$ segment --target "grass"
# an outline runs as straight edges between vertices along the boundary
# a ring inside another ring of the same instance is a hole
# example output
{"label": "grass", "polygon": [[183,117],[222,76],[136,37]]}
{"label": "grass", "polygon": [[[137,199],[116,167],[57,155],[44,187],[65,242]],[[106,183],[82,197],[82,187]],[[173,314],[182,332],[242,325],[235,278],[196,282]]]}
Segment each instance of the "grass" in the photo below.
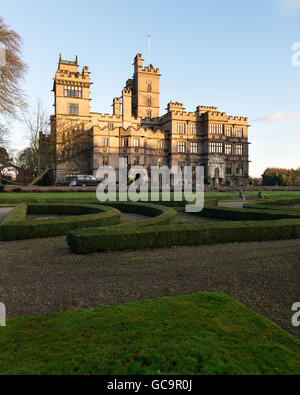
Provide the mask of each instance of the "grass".
{"label": "grass", "polygon": [[7,327],[0,328],[0,374],[239,374],[300,374],[300,342],[275,324],[252,311],[229,296],[219,293],[199,293],[190,295],[164,298],[115,306],[61,313],[46,317],[32,317],[8,320]]}
{"label": "grass", "polygon": [[[96,197],[96,192],[6,192],[4,193],[0,193],[0,200],[13,199],[38,199],[62,199],[66,200],[73,199],[92,199]],[[224,200],[238,200],[238,193],[237,191],[233,193],[231,192],[205,192],[205,197],[210,198],[216,198]],[[263,191],[264,195],[270,198],[295,197],[297,196],[300,197],[300,191]],[[246,195],[256,195],[259,193],[256,191],[249,191],[243,193]],[[171,197],[173,194],[171,192]]]}

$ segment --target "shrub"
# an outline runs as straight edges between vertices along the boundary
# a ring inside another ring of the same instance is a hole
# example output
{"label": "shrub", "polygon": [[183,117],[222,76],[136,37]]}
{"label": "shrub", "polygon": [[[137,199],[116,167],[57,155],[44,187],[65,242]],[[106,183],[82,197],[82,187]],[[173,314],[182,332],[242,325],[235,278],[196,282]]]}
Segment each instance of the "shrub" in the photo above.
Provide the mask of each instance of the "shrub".
{"label": "shrub", "polygon": [[[97,251],[132,249],[154,248],[175,246],[208,244],[229,242],[250,241],[271,240],[295,238],[300,236],[300,213],[293,213],[280,210],[270,210],[266,211],[247,209],[236,209],[221,207],[205,207],[202,212],[197,214],[209,217],[230,220],[230,222],[217,223],[211,224],[187,225],[174,225],[158,227],[156,223],[149,223],[146,229],[141,220],[132,226],[127,224],[105,229],[91,229],[72,232],[67,235],[67,241],[72,252],[79,253],[87,253]],[[127,204],[128,211],[131,206]],[[117,207],[122,210],[122,207]]]}
{"label": "shrub", "polygon": [[35,238],[49,237],[65,235],[68,232],[75,229],[119,224],[120,218],[120,212],[114,208],[97,205],[90,205],[70,204],[62,204],[28,204],[28,214],[50,214],[73,215],[69,217],[50,219],[25,221],[10,221],[0,225],[0,240],[19,240]]}
{"label": "shrub", "polygon": [[223,207],[205,207],[202,212],[196,214],[201,216],[226,220],[235,221],[255,221],[276,220],[289,218],[290,219],[296,218],[300,218],[300,213],[294,214],[288,211],[280,210],[270,210],[270,206],[269,209],[263,211],[259,209],[253,209],[249,208],[245,209],[238,209]]}
{"label": "shrub", "polygon": [[130,224],[126,223],[119,225],[118,227],[128,228],[128,226],[149,226],[162,224],[166,224],[170,223],[173,218],[177,216],[177,212],[171,208],[151,203],[131,202],[106,202],[105,205],[116,208],[122,212],[127,213],[131,213],[143,215],[151,217],[151,218],[131,223]]}
{"label": "shrub", "polygon": [[273,206],[290,206],[300,204],[300,197],[296,197],[292,198],[283,198],[275,199],[264,201],[259,201],[255,203],[255,206],[259,207],[261,206],[265,206],[271,208],[273,208]]}
{"label": "shrub", "polygon": [[204,245],[222,243],[288,239],[300,237],[300,219],[258,222],[253,221],[247,222],[229,222],[200,225],[176,225],[144,227],[130,227],[124,230],[117,227],[112,227],[105,229],[96,229],[94,228],[74,231],[67,234],[67,242],[71,251],[78,254],[82,254],[100,251],[117,251],[130,249],[159,248],[175,246],[181,246]]}
{"label": "shrub", "polygon": [[0,184],[0,193],[3,192],[4,192],[4,185]]}

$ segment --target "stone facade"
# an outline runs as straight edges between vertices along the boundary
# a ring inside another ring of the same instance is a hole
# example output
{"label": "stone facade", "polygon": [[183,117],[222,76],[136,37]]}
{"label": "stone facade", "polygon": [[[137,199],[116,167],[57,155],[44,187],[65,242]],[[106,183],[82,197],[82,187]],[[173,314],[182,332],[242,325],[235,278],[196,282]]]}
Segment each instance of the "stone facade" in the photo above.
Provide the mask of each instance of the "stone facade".
{"label": "stone facade", "polygon": [[[172,166],[177,165],[203,165],[205,169],[206,182],[213,185],[222,184],[241,186],[248,184],[249,165],[248,118],[228,116],[223,112],[219,112],[217,107],[198,106],[195,112],[186,112],[182,103],[170,102],[167,106],[167,112],[161,116],[159,110],[159,69],[155,69],[152,65],[143,67],[142,55],[138,54],[134,61],[134,76],[127,81],[120,97],[113,99],[113,115],[90,112],[90,88],[91,84],[89,68],[85,66],[79,73],[77,61],[66,61],[59,59],[58,70],[54,79],[55,113],[51,118],[52,132],[57,134],[57,123],[68,120],[90,135],[90,150],[85,154],[81,153],[77,164],[66,163],[57,165],[55,177],[60,179],[76,174],[96,174],[97,169],[104,164],[118,168],[119,158],[127,158],[129,166],[142,165],[148,167],[160,165]],[[42,146],[41,152],[45,151]]]}

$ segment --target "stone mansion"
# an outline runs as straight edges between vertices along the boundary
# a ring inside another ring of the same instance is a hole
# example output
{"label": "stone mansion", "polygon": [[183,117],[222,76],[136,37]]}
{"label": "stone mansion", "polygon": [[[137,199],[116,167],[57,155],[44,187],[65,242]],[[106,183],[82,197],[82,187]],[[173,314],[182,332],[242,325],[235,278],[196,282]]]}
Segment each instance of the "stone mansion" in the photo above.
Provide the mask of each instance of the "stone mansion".
{"label": "stone mansion", "polygon": [[[109,165],[117,169],[120,158],[127,158],[128,166],[137,165],[150,166],[200,165],[204,166],[206,183],[213,185],[219,184],[240,186],[248,184],[249,164],[248,117],[227,116],[224,112],[219,112],[217,107],[198,106],[195,112],[186,112],[182,103],[174,102],[168,103],[166,113],[160,116],[160,72],[151,65],[143,67],[142,54],[137,54],[134,60],[134,73],[132,78],[128,79],[120,97],[113,98],[113,115],[90,112],[90,91],[91,83],[89,68],[85,65],[80,73],[78,69],[78,60],[72,61],[59,60],[58,69],[54,79],[55,113],[51,118],[51,133],[57,135],[57,123],[61,120],[69,120],[74,124],[78,124],[89,137],[89,150],[85,153],[81,153],[76,164],[67,162],[57,164],[55,171],[55,179],[61,179],[77,174],[96,174],[98,168],[103,165]],[[41,168],[45,167],[45,148],[43,144],[47,141],[47,136],[40,134]]]}

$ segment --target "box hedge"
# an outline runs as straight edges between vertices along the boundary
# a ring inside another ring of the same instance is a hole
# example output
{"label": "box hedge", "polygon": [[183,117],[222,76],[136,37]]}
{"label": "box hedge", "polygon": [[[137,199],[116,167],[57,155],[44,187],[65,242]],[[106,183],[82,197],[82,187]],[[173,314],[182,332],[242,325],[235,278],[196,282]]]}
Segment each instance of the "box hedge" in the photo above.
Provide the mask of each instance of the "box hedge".
{"label": "box hedge", "polygon": [[72,252],[79,253],[87,253],[97,251],[154,248],[176,246],[210,244],[231,242],[254,241],[287,239],[300,237],[300,214],[281,211],[270,210],[264,211],[247,209],[236,209],[221,207],[205,207],[198,215],[214,218],[222,219],[231,221],[211,224],[181,225],[158,226],[154,224],[146,228],[138,225],[143,225],[141,220],[132,226],[118,226],[105,229],[97,229],[93,228],[86,230],[79,230],[74,232],[70,232],[67,236],[67,241]]}
{"label": "box hedge", "polygon": [[244,208],[267,208],[272,209],[284,206],[287,206],[287,208],[294,205],[299,205],[300,203],[300,197],[291,197],[289,198],[281,198],[266,200],[255,201],[255,203],[249,203],[245,204]]}
{"label": "box hedge", "polygon": [[107,202],[106,205],[110,207],[113,207],[124,213],[130,213],[142,215],[150,217],[149,219],[140,220],[135,222],[118,225],[118,227],[127,228],[130,226],[152,226],[162,224],[169,224],[176,215],[177,217],[177,212],[171,208],[162,206],[157,204],[150,203],[132,202]]}
{"label": "box hedge", "polygon": [[195,214],[206,217],[232,221],[259,221],[274,220],[300,218],[300,212],[293,212],[286,210],[271,210],[270,208],[267,210],[261,210],[258,208],[254,209],[250,208],[244,209],[239,209],[224,207],[205,207],[202,211]]}
{"label": "box hedge", "polygon": [[207,245],[211,244],[235,242],[247,242],[271,240],[290,239],[300,237],[300,219],[284,219],[286,220],[267,221],[227,222],[210,224],[192,225],[170,225],[146,227],[130,227],[123,229],[116,227],[112,227],[100,229],[94,228],[74,231],[67,234],[67,242],[70,248],[71,252],[79,254],[89,253],[99,251],[118,251],[131,249],[158,248],[177,246]]}
{"label": "box hedge", "polygon": [[43,214],[72,215],[67,217],[48,219],[43,219],[16,221],[10,221],[0,225],[0,240],[18,240],[38,238],[58,236],[64,235],[70,231],[79,228],[98,227],[119,224],[120,220],[120,212],[115,208],[97,205],[63,204],[28,204],[28,214]]}

